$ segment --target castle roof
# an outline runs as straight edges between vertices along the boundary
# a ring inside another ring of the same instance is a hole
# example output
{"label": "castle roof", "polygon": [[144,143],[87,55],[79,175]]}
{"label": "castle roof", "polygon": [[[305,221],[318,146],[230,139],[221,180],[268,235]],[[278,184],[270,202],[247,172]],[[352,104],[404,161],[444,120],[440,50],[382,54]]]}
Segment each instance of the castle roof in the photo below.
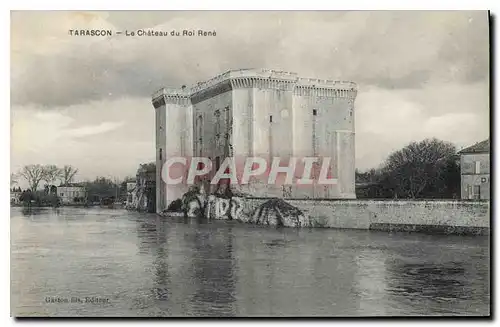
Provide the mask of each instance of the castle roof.
{"label": "castle roof", "polygon": [[254,78],[268,81],[293,83],[300,87],[310,87],[314,88],[319,87],[349,91],[357,91],[357,87],[356,83],[349,81],[331,80],[311,78],[305,78],[299,77],[297,73],[268,69],[233,69],[225,72],[205,81],[201,81],[190,87],[174,88],[161,88],[152,95],[153,100],[165,95],[175,96],[183,98],[192,96],[197,93],[204,90],[226,81],[233,80]]}

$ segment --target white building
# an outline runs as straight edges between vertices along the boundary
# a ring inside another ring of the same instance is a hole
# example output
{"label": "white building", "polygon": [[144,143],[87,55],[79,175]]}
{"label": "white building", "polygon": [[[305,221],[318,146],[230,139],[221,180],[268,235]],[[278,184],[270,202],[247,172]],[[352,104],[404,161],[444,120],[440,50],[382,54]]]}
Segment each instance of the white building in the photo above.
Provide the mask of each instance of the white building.
{"label": "white building", "polygon": [[239,191],[258,196],[273,196],[303,198],[355,198],[355,154],[354,103],[357,93],[357,87],[353,82],[301,78],[294,73],[260,69],[247,69],[227,72],[191,88],[172,89],[162,88],[151,97],[156,113],[156,194],[157,212],[165,209],[169,203],[178,198],[188,189],[188,185],[168,185],[161,179],[161,169],[167,157],[179,156],[186,157],[198,156],[209,157],[216,167],[227,157],[243,158],[248,157],[282,158],[299,157],[331,157],[330,168],[339,182],[335,185],[319,185],[309,188],[292,186],[286,190],[281,186],[251,184],[236,186]]}
{"label": "white building", "polygon": [[488,139],[459,151],[460,157],[461,183],[461,198],[464,199],[485,200],[490,199],[490,140]]}
{"label": "white building", "polygon": [[10,194],[10,203],[13,204],[19,204],[20,202],[20,197],[22,193],[21,191],[12,191],[11,189]]}
{"label": "white building", "polygon": [[64,184],[57,187],[57,196],[61,199],[61,203],[66,204],[71,204],[82,203],[86,202],[87,198],[87,191],[85,187],[79,184]]}

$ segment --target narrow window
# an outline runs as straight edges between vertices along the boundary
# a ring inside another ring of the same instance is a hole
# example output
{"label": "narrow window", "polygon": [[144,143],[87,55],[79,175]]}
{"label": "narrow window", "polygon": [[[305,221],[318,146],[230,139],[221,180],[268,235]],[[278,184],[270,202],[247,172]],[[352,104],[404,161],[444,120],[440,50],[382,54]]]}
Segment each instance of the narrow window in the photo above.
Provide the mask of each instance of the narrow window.
{"label": "narrow window", "polygon": [[216,171],[218,171],[220,167],[220,157],[218,156],[214,159],[216,159],[215,162],[216,160],[215,165]]}
{"label": "narrow window", "polygon": [[481,199],[480,185],[474,185],[474,199]]}
{"label": "narrow window", "polygon": [[272,118],[273,118],[271,114],[269,118],[270,123],[274,122],[273,121]]}
{"label": "narrow window", "polygon": [[198,124],[197,122],[198,126],[197,126],[198,128],[198,137],[201,139],[203,132],[203,120],[202,115],[199,115],[198,118]]}
{"label": "narrow window", "polygon": [[475,161],[475,174],[480,174],[480,161]]}
{"label": "narrow window", "polygon": [[226,130],[229,130],[230,126],[230,109],[228,105],[226,108],[225,106],[225,118]]}
{"label": "narrow window", "polygon": [[215,133],[217,137],[220,135],[220,112],[221,111],[217,110],[215,112]]}
{"label": "narrow window", "polygon": [[317,129],[317,119],[318,121],[317,114],[317,109],[313,109],[313,117],[312,122],[313,120],[312,129],[312,146],[313,156],[316,156],[318,151]]}
{"label": "narrow window", "polygon": [[159,159],[162,160],[162,148],[160,148],[159,151]]}

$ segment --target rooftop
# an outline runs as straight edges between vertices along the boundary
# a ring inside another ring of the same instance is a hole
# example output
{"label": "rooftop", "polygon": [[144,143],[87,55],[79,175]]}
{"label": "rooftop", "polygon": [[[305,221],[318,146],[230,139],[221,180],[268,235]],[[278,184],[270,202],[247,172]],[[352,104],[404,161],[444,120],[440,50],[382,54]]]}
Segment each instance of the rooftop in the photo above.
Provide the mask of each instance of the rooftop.
{"label": "rooftop", "polygon": [[480,153],[490,153],[490,140],[488,137],[488,139],[477,143],[473,145],[463,149],[458,152],[460,154]]}
{"label": "rooftop", "polygon": [[237,69],[235,70],[230,70],[205,81],[196,83],[194,86],[176,89],[172,88],[162,88],[155,92],[152,96],[153,99],[165,94],[183,96],[189,96],[201,90],[217,84],[229,79],[246,77],[249,78],[255,78],[279,80],[295,83],[300,86],[319,87],[324,87],[338,89],[356,90],[356,84],[350,81],[328,80],[324,79],[306,78],[299,77],[297,73],[266,69]]}

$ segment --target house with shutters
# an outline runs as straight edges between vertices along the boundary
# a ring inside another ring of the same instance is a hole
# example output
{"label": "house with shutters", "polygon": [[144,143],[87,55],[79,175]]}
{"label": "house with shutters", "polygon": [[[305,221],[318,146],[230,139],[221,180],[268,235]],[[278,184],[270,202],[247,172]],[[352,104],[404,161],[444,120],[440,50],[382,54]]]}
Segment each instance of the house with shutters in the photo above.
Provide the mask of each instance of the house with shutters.
{"label": "house with shutters", "polygon": [[458,152],[460,156],[461,184],[461,198],[468,200],[490,200],[490,140],[488,139],[481,142],[477,143]]}

